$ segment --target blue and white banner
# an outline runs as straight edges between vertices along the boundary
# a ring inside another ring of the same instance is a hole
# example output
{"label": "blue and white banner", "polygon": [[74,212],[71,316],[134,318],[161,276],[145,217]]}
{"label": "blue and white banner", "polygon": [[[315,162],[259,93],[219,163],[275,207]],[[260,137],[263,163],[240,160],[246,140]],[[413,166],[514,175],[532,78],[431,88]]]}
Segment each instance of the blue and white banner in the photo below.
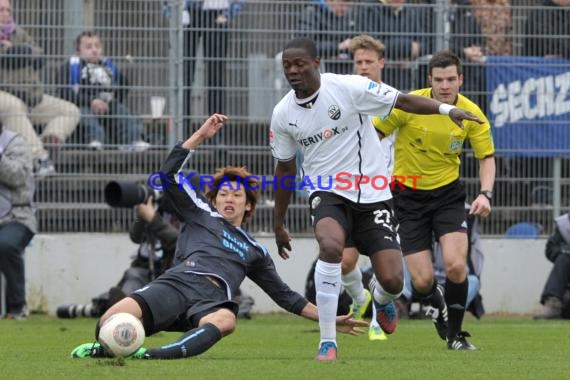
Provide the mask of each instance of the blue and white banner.
{"label": "blue and white banner", "polygon": [[570,157],[570,61],[566,60],[534,57],[499,57],[489,56],[486,62],[488,103],[487,115],[493,128],[493,135],[497,154],[516,156]]}

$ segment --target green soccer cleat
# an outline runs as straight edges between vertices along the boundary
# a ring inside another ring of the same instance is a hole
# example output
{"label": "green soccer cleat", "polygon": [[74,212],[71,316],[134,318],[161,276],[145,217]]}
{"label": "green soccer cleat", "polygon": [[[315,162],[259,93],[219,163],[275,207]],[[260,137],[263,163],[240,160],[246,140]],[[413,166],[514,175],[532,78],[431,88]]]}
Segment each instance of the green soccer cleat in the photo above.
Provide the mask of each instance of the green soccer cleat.
{"label": "green soccer cleat", "polygon": [[370,341],[381,340],[387,340],[388,338],[386,334],[384,332],[380,327],[381,326],[371,324],[369,328],[368,336]]}
{"label": "green soccer cleat", "polygon": [[82,344],[75,348],[71,353],[71,358],[103,358],[110,357],[99,343],[95,342],[96,343],[88,343]]}
{"label": "green soccer cleat", "polygon": [[358,320],[362,320],[364,319],[364,315],[366,311],[370,305],[372,300],[372,298],[371,294],[369,290],[365,289],[365,300],[363,304],[359,304],[353,303],[350,307],[349,313],[352,317],[353,319]]}
{"label": "green soccer cleat", "polygon": [[[112,356],[106,352],[103,346],[96,342],[94,343],[86,343],[79,346],[74,349],[71,354],[71,358],[111,358]],[[130,355],[125,358],[129,359],[148,359],[147,349],[142,347],[137,350],[137,351]]]}
{"label": "green soccer cleat", "polygon": [[148,354],[147,353],[148,350],[145,348],[141,347],[135,352],[127,357],[127,359],[148,359],[150,358]]}

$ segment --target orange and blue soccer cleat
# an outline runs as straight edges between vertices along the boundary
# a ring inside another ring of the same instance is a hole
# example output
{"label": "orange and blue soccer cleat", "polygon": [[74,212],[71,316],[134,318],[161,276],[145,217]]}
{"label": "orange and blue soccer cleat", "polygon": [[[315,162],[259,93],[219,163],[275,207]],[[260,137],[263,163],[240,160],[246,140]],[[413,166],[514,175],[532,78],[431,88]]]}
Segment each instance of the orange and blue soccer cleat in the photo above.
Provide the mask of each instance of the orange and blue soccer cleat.
{"label": "orange and blue soccer cleat", "polygon": [[315,360],[320,361],[335,361],[337,356],[337,347],[335,342],[330,341],[326,341],[321,343],[318,354],[315,358]]}
{"label": "orange and blue soccer cleat", "polygon": [[387,334],[392,334],[395,330],[397,326],[398,322],[397,311],[394,302],[392,301],[385,305],[380,305],[374,300],[377,313],[376,314],[376,319],[382,330]]}

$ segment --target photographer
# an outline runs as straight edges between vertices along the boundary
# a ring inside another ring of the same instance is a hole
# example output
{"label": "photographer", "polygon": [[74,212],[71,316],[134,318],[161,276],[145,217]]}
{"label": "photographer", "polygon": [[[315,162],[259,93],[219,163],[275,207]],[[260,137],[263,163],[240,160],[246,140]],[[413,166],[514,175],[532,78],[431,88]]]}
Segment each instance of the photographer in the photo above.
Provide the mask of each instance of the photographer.
{"label": "photographer", "polygon": [[563,319],[570,319],[570,214],[567,213],[555,218],[555,226],[554,231],[547,241],[545,251],[546,258],[554,264],[554,265],[548,277],[541,296],[541,302],[543,306],[541,312],[535,315],[533,319],[540,320]]}
{"label": "photographer", "polygon": [[91,304],[85,305],[72,304],[58,307],[57,314],[59,318],[74,318],[79,316],[94,317],[99,317],[111,306],[135,290],[141,288],[164,272],[170,265],[175,251],[178,234],[178,222],[176,218],[164,211],[159,201],[156,208],[154,204],[154,199],[151,195],[146,201],[135,206],[137,217],[130,229],[130,239],[139,246],[130,267],[124,273],[119,283],[108,291],[94,298]]}

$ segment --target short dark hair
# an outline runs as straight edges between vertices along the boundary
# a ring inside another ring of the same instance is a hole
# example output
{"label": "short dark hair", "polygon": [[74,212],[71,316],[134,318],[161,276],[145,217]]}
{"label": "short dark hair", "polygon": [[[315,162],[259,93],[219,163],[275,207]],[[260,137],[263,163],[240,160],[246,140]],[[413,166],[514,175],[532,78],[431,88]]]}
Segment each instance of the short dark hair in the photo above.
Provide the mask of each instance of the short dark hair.
{"label": "short dark hair", "polygon": [[291,48],[298,49],[303,49],[312,59],[316,59],[318,57],[317,48],[315,41],[309,38],[302,37],[300,38],[296,38],[288,42],[285,46],[284,50],[291,49]]}
{"label": "short dark hair", "polygon": [[461,75],[462,73],[462,67],[460,58],[450,50],[443,50],[437,52],[433,54],[429,62],[428,67],[428,72],[431,76],[433,68],[445,68],[451,66],[456,66],[458,74]]}
{"label": "short dark hair", "polygon": [[81,39],[84,37],[90,37],[88,38],[97,37],[100,39],[100,38],[99,34],[94,31],[89,30],[81,32],[76,38],[75,41],[75,47],[78,51],[81,43]]}

